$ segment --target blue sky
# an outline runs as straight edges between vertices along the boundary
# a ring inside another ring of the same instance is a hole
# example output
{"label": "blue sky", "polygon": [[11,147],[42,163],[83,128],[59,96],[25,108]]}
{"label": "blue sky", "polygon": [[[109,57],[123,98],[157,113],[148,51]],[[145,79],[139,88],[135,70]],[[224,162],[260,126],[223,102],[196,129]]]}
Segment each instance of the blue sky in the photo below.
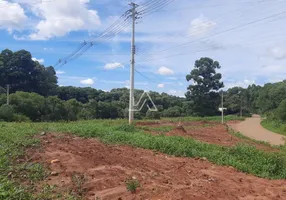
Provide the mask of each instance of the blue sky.
{"label": "blue sky", "polygon": [[[136,28],[136,69],[142,74],[136,73],[135,82],[135,87],[140,89],[157,91],[179,96],[183,96],[189,83],[185,79],[186,75],[192,70],[195,60],[201,57],[210,57],[220,62],[222,67],[220,71],[223,75],[223,80],[227,88],[235,86],[245,87],[253,83],[262,85],[267,82],[277,82],[285,79],[286,75],[285,65],[286,61],[286,0],[176,0],[166,7],[151,15],[144,15],[137,21]],[[22,0],[13,1],[0,0],[0,27],[1,49],[8,48],[15,51],[25,49],[31,52],[34,58],[46,66],[54,65],[59,58],[67,56],[83,41],[100,33],[113,23],[128,7],[128,1],[124,0]],[[111,40],[94,46],[78,59],[69,62],[61,68],[56,68],[59,79],[59,85],[70,85],[82,87],[88,86],[108,91],[113,88],[128,87],[130,51],[130,27]],[[135,2],[141,5],[149,1],[140,0]]]}

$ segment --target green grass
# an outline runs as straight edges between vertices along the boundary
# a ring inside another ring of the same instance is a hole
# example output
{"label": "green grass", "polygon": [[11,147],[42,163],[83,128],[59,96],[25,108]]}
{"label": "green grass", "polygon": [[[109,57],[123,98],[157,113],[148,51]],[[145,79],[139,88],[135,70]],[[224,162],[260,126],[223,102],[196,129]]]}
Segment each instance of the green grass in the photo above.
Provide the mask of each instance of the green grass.
{"label": "green grass", "polygon": [[[211,117],[186,117],[170,118],[162,118],[165,120],[169,120],[173,122],[184,121],[215,121],[220,122],[221,120],[221,116],[215,116]],[[234,120],[238,120],[242,121],[246,119],[244,118],[240,118],[239,116],[233,115],[228,115],[224,117],[224,120],[225,122]]]}
{"label": "green grass", "polygon": [[277,121],[269,120],[266,119],[261,122],[261,124],[264,128],[269,130],[270,131],[286,136],[286,124],[282,122]]}
{"label": "green grass", "polygon": [[185,157],[205,157],[212,162],[221,165],[225,165],[232,166],[240,171],[252,174],[261,177],[275,179],[286,178],[286,161],[284,156],[278,152],[279,153],[266,152],[259,150],[254,147],[246,145],[240,145],[233,147],[223,147],[216,145],[199,142],[191,138],[187,138],[176,136],[152,135],[144,134],[144,130],[134,128],[133,132],[126,132],[119,129],[122,125],[108,126],[106,124],[111,122],[83,121],[85,122],[45,124],[35,124],[40,131],[45,126],[45,131],[69,133],[73,133],[82,137],[95,137],[106,143],[130,145],[136,147],[154,150],[171,155]]}
{"label": "green grass", "polygon": [[[23,163],[17,162],[17,158],[23,157],[25,149],[31,147],[35,148],[39,147],[39,140],[33,139],[33,135],[37,132],[37,128],[34,124],[24,123],[0,123],[0,200],[38,200],[61,199],[59,198],[47,198],[51,196],[55,197],[55,192],[51,192],[49,195],[47,190],[43,191],[39,194],[32,194],[35,188],[33,186],[39,181],[44,179],[47,175],[46,171],[41,164],[37,163],[32,163],[27,161]],[[75,199],[71,195],[67,195],[62,199]],[[20,185],[21,182],[25,182],[25,185]]]}
{"label": "green grass", "polygon": [[154,131],[158,132],[167,133],[174,129],[176,127],[174,126],[163,126],[157,127],[143,126],[139,126],[138,129],[141,129],[145,131]]}
{"label": "green grass", "polygon": [[[31,136],[35,133],[35,129],[28,124],[16,124],[0,123],[0,199],[9,199],[13,200],[24,199],[31,199],[31,195],[26,192],[24,188],[15,183],[15,180],[24,179],[30,175],[32,176],[34,175],[26,172],[32,171],[37,174],[36,168],[31,167],[28,169],[23,169],[25,164],[18,165],[14,163],[17,157],[23,155],[23,149],[29,147],[38,145],[38,141],[31,138]],[[16,177],[12,179],[8,177],[9,174],[13,177]],[[37,177],[32,177],[33,179]]]}
{"label": "green grass", "polygon": [[[35,140],[32,136],[43,131],[47,132],[72,133],[78,136],[88,138],[99,138],[103,143],[114,144],[131,145],[132,146],[156,151],[175,156],[186,157],[205,157],[210,161],[219,165],[233,166],[237,170],[265,178],[274,179],[286,179],[286,161],[285,154],[277,152],[265,152],[248,145],[241,144],[234,147],[222,147],[217,145],[200,142],[193,139],[176,136],[152,135],[144,133],[142,129],[127,125],[127,121],[123,120],[94,120],[92,121],[85,121],[65,123],[0,123],[0,199],[18,200],[19,199],[41,199],[31,194],[31,190],[16,183],[21,182],[23,179],[31,182],[35,182],[44,178],[46,174],[42,166],[38,164],[24,163],[17,163],[15,162],[18,157],[23,155],[24,149],[30,147],[39,147],[39,141]],[[12,171],[12,178],[7,175]],[[67,199],[75,198],[71,196]],[[46,189],[46,192],[50,190]]]}

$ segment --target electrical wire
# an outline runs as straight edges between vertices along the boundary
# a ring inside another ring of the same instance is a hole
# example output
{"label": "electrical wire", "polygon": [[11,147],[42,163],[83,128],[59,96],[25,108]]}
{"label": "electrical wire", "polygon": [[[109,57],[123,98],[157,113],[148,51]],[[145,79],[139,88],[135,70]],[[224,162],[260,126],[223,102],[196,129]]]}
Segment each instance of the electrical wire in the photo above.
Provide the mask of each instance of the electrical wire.
{"label": "electrical wire", "polygon": [[151,82],[156,83],[154,84],[159,84],[159,82],[157,82],[153,80],[152,80],[148,77],[146,76],[136,69],[134,69],[138,74]]}
{"label": "electrical wire", "polygon": [[[200,38],[196,40],[194,40],[181,44],[174,46],[173,47],[162,50],[156,52],[157,54],[163,52],[165,52],[171,50],[176,49],[180,47],[186,46],[190,44],[194,43],[198,41],[210,38],[216,36],[226,33],[236,30],[240,28],[246,27],[250,25],[264,21],[268,19],[270,19],[274,17],[279,16],[286,13],[286,11],[282,11],[284,12],[277,13],[273,15],[268,16],[260,19],[249,22],[235,27],[230,28],[220,32],[218,32],[214,34]],[[147,56],[151,56],[154,54],[150,54]]]}
{"label": "electrical wire", "polygon": [[[78,58],[84,54],[87,50],[97,43],[101,43],[101,42],[110,40],[112,38],[116,35],[124,30],[132,23],[128,21],[129,16],[126,18],[129,12],[127,11],[116,21],[100,35],[96,38],[88,41],[87,45],[87,47],[85,42],[84,44],[86,45],[82,45],[78,48],[72,53],[65,58],[67,59],[60,59],[56,65],[56,66],[62,62],[64,66],[69,60],[74,60]],[[154,0],[146,4],[147,6],[148,7],[143,10],[140,11],[145,11],[144,14],[146,14],[149,8],[149,11],[154,11],[160,9],[175,0],[171,0],[165,1],[161,0],[157,1]],[[83,47],[86,46],[85,48]]]}
{"label": "electrical wire", "polygon": [[161,10],[159,11],[162,12],[176,11],[187,10],[196,10],[202,8],[209,8],[220,7],[233,6],[241,4],[246,4],[259,3],[257,4],[264,3],[285,3],[286,1],[280,0],[260,0],[258,1],[251,1],[241,2],[230,4],[222,4],[212,5],[196,7],[188,7],[180,8]]}
{"label": "electrical wire", "polygon": [[[251,7],[250,9],[246,9],[242,11],[239,9],[232,10],[228,12],[223,14],[224,15],[220,15],[220,16],[213,20],[214,22],[218,23],[222,22],[222,19],[229,15],[234,13],[239,12],[240,16],[243,16],[242,12],[247,12],[253,9]],[[170,37],[168,37],[168,41],[170,41],[170,39],[176,38],[180,37],[180,39],[185,38],[189,38],[191,34],[192,35],[195,34],[199,32],[203,26],[202,24],[201,26],[197,26],[194,30],[190,31],[187,33],[181,34],[183,35],[177,35],[177,34]],[[142,53],[136,54],[140,57],[143,57],[144,59],[144,56],[149,55],[148,53]],[[158,37],[158,39],[162,38],[163,37]],[[147,46],[147,45],[148,44],[144,45]]]}
{"label": "electrical wire", "polygon": [[74,60],[82,55],[90,48],[95,44],[98,43],[109,40],[110,39],[123,30],[128,26],[131,24],[126,18],[126,13],[125,13],[109,27],[98,36],[97,38],[91,39],[87,42],[82,43],[70,54],[66,57],[62,59],[61,59],[57,62],[55,67],[61,63],[63,62],[63,65],[67,64],[67,61],[72,60]]}
{"label": "electrical wire", "polygon": [[[215,48],[215,46],[214,46],[207,48],[190,52],[186,53],[182,53],[170,55],[156,58],[152,58],[139,61],[138,63],[143,63],[150,62],[150,61],[162,59],[174,57],[188,55],[190,55],[202,52],[218,49],[219,48]],[[278,38],[269,37],[261,38],[263,40],[248,42],[250,43],[236,42],[239,43],[243,43],[240,45],[236,47],[244,47],[253,46],[255,44],[260,44],[264,42],[270,42],[272,40],[282,39],[286,39],[286,36]]]}
{"label": "electrical wire", "polygon": [[159,3],[155,5],[152,7],[141,10],[138,11],[138,13],[144,16],[147,16],[152,14],[156,12],[162,8],[165,7],[174,1],[176,0],[166,0],[161,3]]}

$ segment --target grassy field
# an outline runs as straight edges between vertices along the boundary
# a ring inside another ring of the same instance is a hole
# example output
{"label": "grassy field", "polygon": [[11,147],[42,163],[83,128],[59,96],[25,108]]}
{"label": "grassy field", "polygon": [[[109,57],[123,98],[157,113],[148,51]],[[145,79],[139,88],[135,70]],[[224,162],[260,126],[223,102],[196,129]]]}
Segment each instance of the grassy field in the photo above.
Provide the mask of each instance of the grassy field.
{"label": "grassy field", "polygon": [[262,120],[261,124],[263,127],[273,132],[284,135],[286,136],[286,124],[278,121],[267,120],[267,119],[263,121]]}
{"label": "grassy field", "polygon": [[[127,125],[127,121],[123,120],[94,120],[92,121],[85,121],[65,123],[0,123],[0,199],[42,199],[41,197],[30,194],[35,190],[32,186],[27,187],[21,186],[17,183],[28,181],[32,185],[38,181],[44,179],[46,175],[45,169],[41,165],[34,163],[20,163],[15,161],[23,155],[26,148],[39,146],[39,141],[33,138],[34,135],[43,132],[71,133],[78,136],[88,138],[96,138],[105,143],[127,145],[157,151],[171,155],[183,157],[205,157],[210,161],[219,165],[233,166],[237,170],[265,178],[274,179],[286,179],[286,159],[283,153],[275,152],[275,153],[258,150],[254,147],[242,144],[232,147],[223,147],[216,145],[199,142],[191,138],[187,138],[176,136],[169,136],[145,134],[143,129]],[[77,199],[73,195],[67,194],[62,199]],[[204,118],[203,120],[220,120],[217,118]],[[50,191],[50,188],[46,188],[42,193]],[[199,121],[199,118],[188,118],[189,120],[193,119]],[[52,196],[52,192],[48,194]]]}
{"label": "grassy field", "polygon": [[[221,116],[215,116],[211,117],[202,117],[204,118],[198,117],[186,117],[170,118],[163,118],[163,119],[175,122],[184,121],[213,121],[220,122],[221,120]],[[241,121],[242,121],[246,118],[241,118],[241,117],[234,115],[227,115],[229,116],[225,116],[224,119],[225,122],[230,121],[236,120]]]}

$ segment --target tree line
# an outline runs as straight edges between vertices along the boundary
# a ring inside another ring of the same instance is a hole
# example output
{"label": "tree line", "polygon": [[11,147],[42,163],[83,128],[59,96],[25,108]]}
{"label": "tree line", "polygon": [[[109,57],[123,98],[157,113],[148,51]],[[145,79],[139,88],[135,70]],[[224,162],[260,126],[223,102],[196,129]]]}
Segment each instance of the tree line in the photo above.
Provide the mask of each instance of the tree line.
{"label": "tree line", "polygon": [[[128,114],[129,90],[125,88],[114,89],[108,92],[89,87],[83,88],[75,87],[71,86],[63,87],[58,86],[57,78],[55,70],[52,66],[45,67],[38,62],[32,60],[32,56],[30,52],[23,50],[13,52],[7,49],[1,52],[0,57],[0,120],[7,121],[72,121],[84,119],[106,119],[127,118]],[[160,117],[209,116],[219,115],[218,107],[221,107],[221,97],[224,84],[221,80],[222,75],[216,71],[221,68],[220,63],[209,58],[205,57],[196,61],[194,67],[186,77],[186,81],[192,82],[186,90],[186,98],[182,98],[170,95],[166,93],[150,92],[151,97],[158,109],[158,112],[150,112],[146,106],[139,112],[135,112],[135,118],[140,119],[146,118],[153,119],[159,119]],[[280,120],[286,120],[285,109],[286,111],[286,82],[271,84],[266,84],[265,86],[251,85],[247,88],[235,87],[223,91],[225,99],[224,105],[227,109],[225,114],[239,114],[248,115],[251,113],[256,113],[267,114]],[[10,86],[10,102],[7,106],[6,97],[6,85]],[[135,97],[139,98],[144,91],[140,90],[135,90]],[[151,106],[151,102],[146,102]]]}

